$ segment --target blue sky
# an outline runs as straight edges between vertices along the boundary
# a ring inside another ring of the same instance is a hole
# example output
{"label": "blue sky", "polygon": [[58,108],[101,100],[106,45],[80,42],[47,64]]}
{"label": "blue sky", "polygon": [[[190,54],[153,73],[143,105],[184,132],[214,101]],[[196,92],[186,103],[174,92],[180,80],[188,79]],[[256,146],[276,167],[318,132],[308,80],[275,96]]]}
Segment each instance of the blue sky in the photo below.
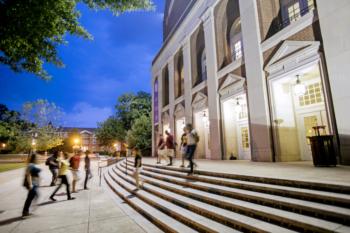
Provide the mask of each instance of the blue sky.
{"label": "blue sky", "polygon": [[82,14],[80,22],[93,36],[94,40],[90,41],[68,35],[66,38],[69,43],[59,48],[59,54],[65,64],[65,68],[57,68],[50,65],[45,66],[54,79],[47,82],[27,73],[15,73],[0,64],[0,102],[5,104],[12,109],[21,110],[22,104],[26,101],[33,101],[37,99],[47,99],[61,107],[65,113],[64,126],[89,127],[96,127],[96,122],[102,121],[114,112],[117,97],[126,92],[151,91],[151,64],[152,60],[162,44],[162,25],[164,5],[164,0],[155,0],[156,7],[155,11],[147,12],[132,12],[123,14],[119,16],[113,16],[110,11],[93,11],[82,5],[78,7]]}

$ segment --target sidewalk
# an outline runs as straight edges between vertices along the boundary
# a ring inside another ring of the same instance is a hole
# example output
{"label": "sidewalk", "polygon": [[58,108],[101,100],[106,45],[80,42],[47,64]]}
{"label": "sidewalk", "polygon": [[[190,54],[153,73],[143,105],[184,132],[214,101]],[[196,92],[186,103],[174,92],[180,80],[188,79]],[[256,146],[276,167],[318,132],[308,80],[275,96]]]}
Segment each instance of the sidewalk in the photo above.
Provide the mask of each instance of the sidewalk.
{"label": "sidewalk", "polygon": [[[125,211],[119,207],[113,199],[99,185],[99,178],[97,172],[97,162],[92,163],[94,177],[90,181],[90,190],[81,190],[83,180],[80,180],[77,194],[72,194],[76,199],[67,202],[64,186],[58,193],[57,202],[53,202],[48,199],[54,188],[46,186],[50,183],[50,174],[46,166],[40,166],[44,169],[41,173],[42,181],[40,191],[40,197],[34,210],[34,216],[24,220],[21,219],[21,212],[27,192],[22,186],[24,169],[19,169],[7,172],[0,173],[0,233],[34,233],[38,232],[63,233],[73,233],[77,232],[98,233],[119,232],[136,233],[145,231],[131,219]],[[83,170],[80,174],[83,175]]]}
{"label": "sidewalk", "polygon": [[[228,173],[244,175],[284,179],[306,181],[325,183],[350,186],[350,166],[324,167],[314,167],[311,161],[289,162],[278,162],[274,163],[270,162],[254,162],[246,160],[195,160],[198,166],[198,170],[224,173]],[[156,164],[156,158],[143,158],[143,163]],[[179,167],[181,163],[180,159],[176,159],[173,166]],[[161,164],[166,165],[165,160]],[[188,164],[187,160],[185,164]]]}

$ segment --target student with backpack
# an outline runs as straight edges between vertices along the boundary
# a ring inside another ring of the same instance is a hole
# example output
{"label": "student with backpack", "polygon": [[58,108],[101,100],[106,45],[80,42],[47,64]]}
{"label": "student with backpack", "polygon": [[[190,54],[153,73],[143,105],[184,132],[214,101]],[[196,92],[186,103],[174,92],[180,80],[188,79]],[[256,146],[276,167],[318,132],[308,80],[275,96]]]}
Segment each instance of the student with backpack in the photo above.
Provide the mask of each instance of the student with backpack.
{"label": "student with backpack", "polygon": [[136,185],[136,190],[138,190],[140,186],[140,174],[142,167],[142,157],[139,149],[135,148],[134,148],[132,152],[135,158],[134,161],[134,171],[133,175],[135,179]]}
{"label": "student with backpack", "polygon": [[28,192],[28,193],[24,206],[22,213],[22,218],[24,218],[30,216],[29,209],[33,200],[38,197],[39,179],[39,174],[42,170],[36,166],[37,161],[36,157],[36,153],[32,154],[30,158],[29,163],[26,170],[25,177],[23,185],[27,188]]}
{"label": "student with backpack", "polygon": [[199,141],[199,137],[197,132],[193,128],[192,124],[187,124],[186,126],[187,144],[187,157],[189,161],[190,170],[188,174],[188,175],[192,175],[193,173],[193,168],[195,164],[193,161],[194,155],[197,145]]}
{"label": "student with backpack", "polygon": [[59,178],[61,179],[61,183],[59,185],[51,195],[49,198],[53,201],[57,201],[56,200],[54,197],[63,184],[64,186],[65,184],[66,188],[67,200],[74,200],[75,198],[70,196],[70,187],[67,175],[68,175],[69,165],[69,160],[68,162],[69,156],[67,153],[64,153],[64,158],[61,158],[57,161],[59,161]]}
{"label": "student with backpack", "polygon": [[166,166],[172,166],[173,158],[175,153],[175,149],[174,138],[172,134],[167,130],[166,129],[165,133],[167,136],[165,144],[166,146],[167,152],[167,156],[169,160],[169,164]]}
{"label": "student with backpack", "polygon": [[62,153],[59,151],[55,151],[53,155],[47,158],[47,159],[45,163],[49,168],[50,171],[52,175],[52,180],[50,186],[55,186],[57,181],[58,175],[58,170],[59,166],[58,161],[59,154]]}

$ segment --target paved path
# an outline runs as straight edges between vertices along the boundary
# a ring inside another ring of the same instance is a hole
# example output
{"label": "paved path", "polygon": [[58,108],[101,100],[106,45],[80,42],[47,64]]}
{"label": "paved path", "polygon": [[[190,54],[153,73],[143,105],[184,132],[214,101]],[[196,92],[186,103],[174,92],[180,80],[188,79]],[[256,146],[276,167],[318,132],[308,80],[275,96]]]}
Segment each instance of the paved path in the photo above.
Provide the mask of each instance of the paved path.
{"label": "paved path", "polygon": [[[97,163],[93,162],[93,173],[94,177],[90,182],[90,190],[86,191],[82,190],[75,194],[71,194],[78,199],[67,201],[65,192],[63,187],[58,193],[57,202],[52,202],[47,199],[54,188],[46,186],[50,183],[50,174],[46,166],[42,166],[43,170],[41,174],[43,178],[40,190],[40,197],[34,211],[34,216],[24,220],[20,218],[23,205],[26,195],[26,191],[21,185],[23,178],[24,169],[19,169],[7,172],[0,173],[0,233],[34,233],[38,232],[63,233],[73,233],[77,232],[98,233],[119,232],[136,233],[145,231],[128,215],[136,214],[125,204],[114,199],[99,186],[99,179],[97,173]],[[82,189],[82,180],[79,185],[78,189]]]}
{"label": "paved path", "polygon": [[[287,179],[335,184],[346,185],[350,185],[350,166],[324,167],[314,167],[311,161],[289,162],[279,162],[275,163],[269,162],[254,162],[246,160],[194,160],[198,165],[199,170],[246,175],[264,177]],[[156,160],[155,158],[144,158],[142,162],[155,164]],[[180,166],[181,162],[177,159],[173,166]],[[165,165],[164,159],[161,164]]]}

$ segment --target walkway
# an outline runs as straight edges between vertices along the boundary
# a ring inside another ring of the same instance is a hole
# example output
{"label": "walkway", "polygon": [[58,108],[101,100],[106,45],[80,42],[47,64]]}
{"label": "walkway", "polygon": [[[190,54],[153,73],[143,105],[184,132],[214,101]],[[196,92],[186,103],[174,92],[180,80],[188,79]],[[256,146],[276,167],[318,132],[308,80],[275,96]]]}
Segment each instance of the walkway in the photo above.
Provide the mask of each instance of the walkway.
{"label": "walkway", "polygon": [[[286,179],[293,180],[317,182],[345,185],[350,185],[350,166],[324,167],[314,167],[311,161],[293,162],[280,162],[276,163],[266,162],[255,162],[244,160],[227,160],[223,161],[211,160],[194,160],[198,165],[199,170],[215,172],[228,173],[243,175],[246,175],[262,177]],[[143,163],[156,164],[156,159],[154,158],[144,158]],[[181,162],[178,159],[173,165],[177,167],[180,166]],[[161,164],[165,164],[164,160]]]}
{"label": "walkway", "polygon": [[42,166],[44,170],[41,174],[43,178],[42,183],[43,187],[39,190],[41,195],[34,210],[34,216],[24,220],[20,218],[23,205],[26,195],[26,190],[21,186],[24,170],[20,169],[2,173],[0,173],[0,233],[35,233],[40,232],[61,233],[71,233],[80,232],[95,233],[121,232],[134,233],[143,232],[145,231],[128,216],[136,213],[119,200],[114,199],[99,186],[99,181],[97,173],[97,163],[93,162],[93,173],[94,177],[90,183],[90,190],[86,191],[82,190],[72,195],[78,199],[67,202],[63,187],[61,190],[56,202],[49,201],[48,198],[54,188],[45,186],[50,183],[50,174],[46,166]]}

